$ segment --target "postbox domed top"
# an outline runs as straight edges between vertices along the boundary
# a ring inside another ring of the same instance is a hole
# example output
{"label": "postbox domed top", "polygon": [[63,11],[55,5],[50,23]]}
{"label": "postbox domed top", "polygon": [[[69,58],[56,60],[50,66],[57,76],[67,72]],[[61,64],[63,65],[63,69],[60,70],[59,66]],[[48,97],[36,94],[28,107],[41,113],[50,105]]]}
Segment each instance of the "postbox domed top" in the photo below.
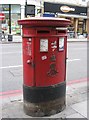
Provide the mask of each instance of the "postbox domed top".
{"label": "postbox domed top", "polygon": [[68,20],[63,18],[59,18],[45,17],[32,17],[28,18],[25,18],[21,20],[18,20],[18,24],[23,25],[27,25],[29,27],[39,27],[37,26],[41,27],[39,26],[46,27],[44,26],[48,27],[46,26],[51,27],[66,27],[70,24],[70,20]]}

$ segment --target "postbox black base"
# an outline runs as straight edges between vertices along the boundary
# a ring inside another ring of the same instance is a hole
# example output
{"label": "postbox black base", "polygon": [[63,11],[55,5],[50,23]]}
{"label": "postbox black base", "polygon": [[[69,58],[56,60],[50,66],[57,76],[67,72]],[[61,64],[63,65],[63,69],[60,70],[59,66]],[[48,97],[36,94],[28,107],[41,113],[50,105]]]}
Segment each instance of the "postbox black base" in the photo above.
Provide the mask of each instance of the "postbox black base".
{"label": "postbox black base", "polygon": [[62,109],[63,111],[66,105],[65,106],[66,101],[65,103],[66,98],[65,100],[66,86],[66,82],[63,82],[63,83],[47,87],[28,87],[24,85],[23,88],[24,104],[24,110],[26,114],[31,116],[36,117],[49,116],[57,113],[62,111]]}

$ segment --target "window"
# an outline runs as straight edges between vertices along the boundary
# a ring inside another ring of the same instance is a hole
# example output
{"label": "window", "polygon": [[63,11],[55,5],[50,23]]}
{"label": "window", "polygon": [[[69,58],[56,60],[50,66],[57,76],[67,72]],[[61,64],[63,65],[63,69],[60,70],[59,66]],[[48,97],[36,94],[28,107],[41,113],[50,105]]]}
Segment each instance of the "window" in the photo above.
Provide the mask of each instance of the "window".
{"label": "window", "polygon": [[17,21],[18,21],[19,18],[20,20],[20,5],[11,5],[11,33],[14,34],[20,34],[20,26],[19,26]]}
{"label": "window", "polygon": [[[20,26],[19,26],[17,21],[18,21],[19,18],[20,20],[21,13],[20,9],[20,5],[11,5],[11,34],[20,34],[21,30],[20,31]],[[9,5],[2,5],[2,13],[6,14],[5,15],[5,18],[2,22],[2,26],[1,24],[2,27],[2,31],[6,32],[4,33],[9,33],[9,25],[10,27],[9,22]]]}

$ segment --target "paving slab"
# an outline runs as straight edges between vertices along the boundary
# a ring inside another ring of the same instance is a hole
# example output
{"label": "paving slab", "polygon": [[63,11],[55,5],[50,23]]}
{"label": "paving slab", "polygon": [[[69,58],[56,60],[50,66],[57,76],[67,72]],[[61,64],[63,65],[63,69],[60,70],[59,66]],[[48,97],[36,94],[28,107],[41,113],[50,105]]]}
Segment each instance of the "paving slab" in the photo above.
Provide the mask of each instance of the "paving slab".
{"label": "paving slab", "polygon": [[10,104],[10,98],[8,96],[7,98],[3,99],[5,98],[2,98],[2,107],[7,106],[5,105]]}
{"label": "paving slab", "polygon": [[[61,119],[68,118],[85,118],[86,116],[86,111],[87,113],[86,108],[81,111],[81,106],[83,109],[83,107],[86,103],[85,104],[86,100],[85,102],[78,103],[71,106],[67,106],[65,110],[57,114],[47,117],[42,117],[45,118],[63,118]],[[3,107],[2,112],[3,110],[3,115],[2,113],[3,118],[7,118],[5,117],[10,118],[34,118],[30,116],[28,116],[24,113],[23,106],[23,102],[21,101],[14,101],[10,103],[5,105],[5,107]]]}
{"label": "paving slab", "polygon": [[[24,113],[23,106],[23,102],[18,101],[14,101],[16,102],[13,102],[9,104],[4,108],[1,110],[3,110],[3,114],[2,115],[4,119],[4,116],[8,115],[10,119],[11,118],[34,118],[30,116],[29,116]],[[76,113],[76,111],[70,107],[68,105],[65,110],[57,114],[49,116],[50,117],[46,116],[48,117],[41,117],[44,118],[66,118],[66,116],[68,116],[72,114]],[[7,114],[4,114],[5,113]]]}
{"label": "paving slab", "polygon": [[71,115],[70,115],[65,118],[85,118],[83,116],[78,113],[76,113]]}
{"label": "paving slab", "polygon": [[[80,91],[79,93],[79,89],[75,89],[77,90],[68,91],[68,93],[66,97],[67,105],[71,105],[77,103],[87,100],[87,91],[85,92],[82,91],[82,94]],[[71,90],[71,89],[70,88],[70,90]],[[70,94],[69,95],[69,93],[70,93]]]}
{"label": "paving slab", "polygon": [[83,102],[72,105],[71,107],[76,111],[86,118],[87,118],[87,101],[83,101]]}

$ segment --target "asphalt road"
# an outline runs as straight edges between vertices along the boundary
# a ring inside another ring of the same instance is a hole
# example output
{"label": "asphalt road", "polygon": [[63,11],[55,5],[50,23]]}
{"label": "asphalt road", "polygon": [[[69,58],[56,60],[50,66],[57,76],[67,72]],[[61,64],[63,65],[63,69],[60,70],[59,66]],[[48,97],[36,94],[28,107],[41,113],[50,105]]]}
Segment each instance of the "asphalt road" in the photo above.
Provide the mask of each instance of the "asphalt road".
{"label": "asphalt road", "polygon": [[[16,43],[11,44],[0,44],[0,93],[1,91],[6,92],[4,91],[18,90],[22,89],[23,79],[22,61],[22,44],[20,43]],[[89,49],[89,41],[88,43],[86,42],[69,42],[68,45],[67,58],[68,56],[67,65],[67,73],[66,80],[69,81],[73,80],[86,79],[88,77],[87,72],[87,65],[88,61],[87,57],[87,53]]]}

